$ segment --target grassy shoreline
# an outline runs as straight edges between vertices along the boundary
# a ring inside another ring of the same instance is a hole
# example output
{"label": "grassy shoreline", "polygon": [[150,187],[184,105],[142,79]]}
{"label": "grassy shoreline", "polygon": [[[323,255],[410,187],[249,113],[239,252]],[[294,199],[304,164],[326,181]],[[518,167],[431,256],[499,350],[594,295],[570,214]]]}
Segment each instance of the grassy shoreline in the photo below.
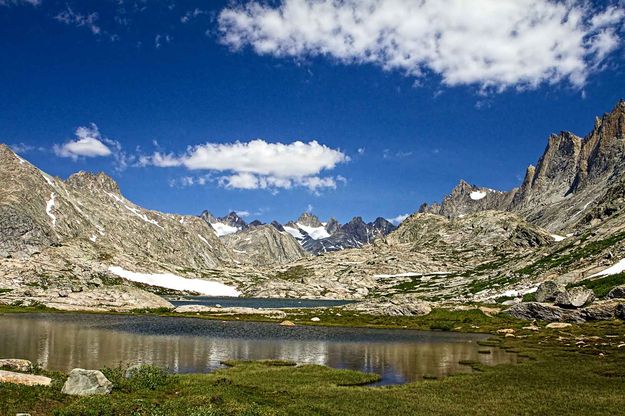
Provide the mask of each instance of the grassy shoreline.
{"label": "grassy shoreline", "polygon": [[[336,316],[335,310],[323,315],[317,310],[294,316],[304,324],[344,325],[373,327],[423,329],[441,326],[448,330],[497,333],[497,329],[514,329],[514,338],[498,334],[486,342],[530,359],[519,364],[489,367],[470,362],[463,363],[477,370],[470,374],[458,374],[438,380],[425,380],[397,386],[378,387],[362,386],[378,379],[374,375],[313,365],[288,365],[283,362],[229,362],[229,367],[206,374],[169,375],[163,383],[137,383],[120,378],[119,370],[106,370],[116,387],[109,396],[77,398],[59,394],[65,375],[58,373],[51,374],[55,381],[52,387],[30,387],[0,384],[0,415],[27,411],[34,415],[365,415],[554,415],[621,414],[625,404],[625,323],[616,320],[581,324],[558,330],[548,329],[539,322],[540,331],[523,329],[527,322],[496,316],[490,317],[479,311],[454,311],[434,310],[430,316],[398,319],[358,315]],[[0,313],[52,312],[44,309],[22,308],[15,310],[0,307]],[[181,315],[186,317],[226,320],[215,316]],[[308,321],[313,314],[323,320],[318,323]],[[234,320],[259,317],[227,317]],[[138,311],[129,315],[146,314]]]}

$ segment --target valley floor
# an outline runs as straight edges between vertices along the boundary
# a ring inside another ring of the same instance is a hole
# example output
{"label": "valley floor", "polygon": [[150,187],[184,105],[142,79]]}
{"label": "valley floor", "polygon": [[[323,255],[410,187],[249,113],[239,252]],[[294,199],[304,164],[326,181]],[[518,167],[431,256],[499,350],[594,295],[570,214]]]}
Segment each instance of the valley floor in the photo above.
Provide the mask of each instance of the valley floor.
{"label": "valley floor", "polygon": [[[526,329],[528,322],[495,316],[490,317],[475,309],[468,311],[452,311],[434,310],[429,316],[406,318],[379,318],[361,315],[339,316],[329,311],[320,317],[330,325],[402,327],[490,332],[494,337],[484,343],[516,352],[529,359],[521,364],[485,367],[470,362],[464,363],[475,368],[476,372],[390,387],[372,387],[366,385],[379,379],[375,375],[311,365],[295,365],[285,362],[228,362],[230,367],[207,374],[183,375],[164,375],[157,371],[148,371],[141,377],[126,381],[122,369],[106,369],[105,373],[115,385],[112,395],[78,398],[61,394],[60,390],[66,375],[58,373],[51,374],[55,381],[51,387],[28,387],[0,383],[0,414],[13,415],[18,412],[29,412],[33,415],[385,415],[616,415],[625,409],[625,325],[622,321],[607,321],[575,325],[561,329],[549,329],[539,322],[537,331]],[[0,312],[8,313],[29,310],[4,307]],[[497,329],[514,329],[514,336],[505,336]],[[303,323],[309,316],[299,315]]]}

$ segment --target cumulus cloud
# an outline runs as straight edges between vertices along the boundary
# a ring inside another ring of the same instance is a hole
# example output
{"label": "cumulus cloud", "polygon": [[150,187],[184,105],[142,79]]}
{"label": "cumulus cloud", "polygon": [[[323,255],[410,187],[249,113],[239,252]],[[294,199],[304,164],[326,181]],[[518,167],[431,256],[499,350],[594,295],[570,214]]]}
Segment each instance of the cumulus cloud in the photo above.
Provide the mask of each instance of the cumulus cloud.
{"label": "cumulus cloud", "polygon": [[398,225],[411,215],[409,214],[401,214],[403,215],[399,215],[393,218],[390,218],[387,220],[396,225]]}
{"label": "cumulus cloud", "polygon": [[447,86],[476,85],[483,89],[535,88],[544,83],[551,84],[566,81],[577,88],[583,86],[590,73],[601,68],[607,56],[618,47],[625,13],[614,1],[608,1],[600,8],[582,0],[561,1],[545,0],[331,0],[281,0],[277,4],[254,1],[224,8],[218,17],[221,42],[236,50],[249,46],[258,54],[282,57],[306,58],[312,56],[329,56],[343,63],[374,64],[388,70],[399,70],[410,76],[421,78],[429,74],[437,74]]}
{"label": "cumulus cloud", "polygon": [[109,156],[113,153],[108,146],[103,143],[101,135],[96,124],[91,124],[90,126],[82,127],[78,127],[75,132],[76,138],[61,145],[54,145],[53,149],[55,154],[60,157],[68,157],[75,160],[81,157],[98,157]]}
{"label": "cumulus cloud", "polygon": [[115,170],[123,170],[128,167],[131,163],[134,163],[135,157],[126,153],[123,149],[120,142],[106,137],[101,134],[97,125],[92,123],[88,126],[78,127],[75,132],[75,139],[66,142],[62,144],[54,144],[53,151],[57,156],[62,157],[70,158],[75,161],[81,158],[106,157],[112,157],[115,163]]}
{"label": "cumulus cloud", "polygon": [[151,155],[139,157],[139,166],[174,167],[178,166],[193,170],[203,170],[222,173],[222,175],[208,178],[204,176],[196,178],[186,176],[185,185],[199,183],[198,178],[214,181],[220,186],[229,189],[264,189],[273,190],[300,187],[306,188],[313,192],[326,188],[336,189],[338,183],[346,181],[342,176],[320,176],[322,171],[334,169],[338,164],[349,161],[349,157],[339,150],[333,149],[314,141],[306,143],[298,141],[289,144],[271,143],[259,139],[246,142],[224,143],[210,143],[189,147],[184,155],[179,155],[156,152]]}

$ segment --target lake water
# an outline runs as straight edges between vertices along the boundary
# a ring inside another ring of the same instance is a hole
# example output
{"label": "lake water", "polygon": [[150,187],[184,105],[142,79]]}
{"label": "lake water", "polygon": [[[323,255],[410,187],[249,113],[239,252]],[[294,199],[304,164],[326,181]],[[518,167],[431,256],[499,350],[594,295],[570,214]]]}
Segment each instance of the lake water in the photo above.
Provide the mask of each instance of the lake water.
{"label": "lake water", "polygon": [[221,361],[231,359],[249,360],[268,359],[281,359],[377,373],[383,377],[381,384],[401,383],[421,379],[424,375],[441,377],[453,373],[470,371],[469,367],[458,364],[459,360],[476,360],[488,365],[517,362],[517,355],[491,347],[491,354],[479,354],[476,342],[485,335],[404,330],[364,329],[311,326],[283,327],[273,323],[218,321],[189,318],[84,314],[0,314],[0,358],[25,358],[41,364],[44,368],[67,371],[77,367],[92,369],[123,364],[150,363],[181,373],[207,372],[219,367]]}
{"label": "lake water", "polygon": [[176,306],[195,304],[209,306],[213,306],[220,305],[224,307],[240,307],[263,308],[302,308],[331,307],[344,305],[354,302],[343,300],[328,300],[306,299],[270,298],[253,298],[231,297],[219,297],[195,296],[182,299],[167,299]]}

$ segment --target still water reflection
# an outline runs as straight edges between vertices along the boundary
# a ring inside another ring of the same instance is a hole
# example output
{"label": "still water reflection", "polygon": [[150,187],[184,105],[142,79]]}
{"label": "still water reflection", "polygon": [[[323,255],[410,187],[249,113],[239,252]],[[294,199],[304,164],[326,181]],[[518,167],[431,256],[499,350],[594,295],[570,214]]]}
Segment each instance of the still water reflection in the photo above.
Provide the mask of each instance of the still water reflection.
{"label": "still water reflection", "polygon": [[220,361],[231,359],[255,360],[260,359],[282,359],[378,373],[383,377],[383,384],[399,383],[421,379],[425,375],[441,376],[470,370],[457,362],[461,360],[476,360],[489,365],[517,362],[516,355],[492,348],[492,354],[479,354],[476,342],[484,335],[398,330],[310,327],[283,327],[271,323],[227,322],[185,318],[65,314],[9,314],[0,316],[0,357],[24,358],[41,363],[45,368],[66,371],[76,367],[97,368],[122,364],[149,363],[169,368],[176,372],[206,372],[220,366]]}

